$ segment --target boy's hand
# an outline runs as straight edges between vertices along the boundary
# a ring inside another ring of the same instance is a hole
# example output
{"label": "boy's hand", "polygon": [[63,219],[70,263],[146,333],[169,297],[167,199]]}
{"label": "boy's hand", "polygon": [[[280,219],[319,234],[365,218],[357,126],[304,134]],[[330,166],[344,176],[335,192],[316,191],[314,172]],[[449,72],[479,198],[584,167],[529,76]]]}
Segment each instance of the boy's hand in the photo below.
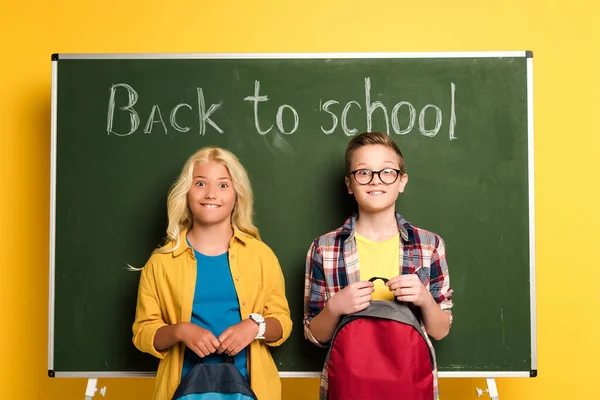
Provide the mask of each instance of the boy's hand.
{"label": "boy's hand", "polygon": [[433,299],[430,293],[416,274],[409,274],[397,276],[389,280],[385,285],[389,287],[389,291],[393,291],[394,295],[398,301],[406,302],[410,302],[420,307],[428,305]]}
{"label": "boy's hand", "polygon": [[351,314],[366,309],[370,304],[371,296],[374,291],[374,283],[367,281],[361,281],[349,285],[331,297],[327,303],[327,305],[331,313],[337,317],[344,315]]}
{"label": "boy's hand", "polygon": [[218,354],[222,354],[224,352],[233,357],[250,344],[256,337],[260,328],[256,323],[249,319],[246,319],[241,322],[228,328],[219,336],[218,340],[221,344],[217,350]]}
{"label": "boy's hand", "polygon": [[208,356],[216,351],[220,344],[216,337],[211,332],[192,323],[182,323],[178,324],[179,330],[178,335],[181,341],[189,348],[201,358]]}

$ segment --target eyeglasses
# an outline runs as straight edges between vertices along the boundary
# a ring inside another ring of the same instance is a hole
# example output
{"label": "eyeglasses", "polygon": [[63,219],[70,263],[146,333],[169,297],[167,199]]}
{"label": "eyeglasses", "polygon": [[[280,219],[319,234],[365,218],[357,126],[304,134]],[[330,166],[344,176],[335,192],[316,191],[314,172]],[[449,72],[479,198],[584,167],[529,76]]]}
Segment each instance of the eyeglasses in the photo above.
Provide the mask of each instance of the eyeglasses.
{"label": "eyeglasses", "polygon": [[360,169],[350,172],[350,175],[353,175],[356,182],[361,185],[366,185],[372,182],[373,178],[377,175],[381,181],[383,183],[387,185],[392,184],[397,180],[401,170],[397,169],[390,168],[386,168],[378,171],[374,171],[366,169]]}

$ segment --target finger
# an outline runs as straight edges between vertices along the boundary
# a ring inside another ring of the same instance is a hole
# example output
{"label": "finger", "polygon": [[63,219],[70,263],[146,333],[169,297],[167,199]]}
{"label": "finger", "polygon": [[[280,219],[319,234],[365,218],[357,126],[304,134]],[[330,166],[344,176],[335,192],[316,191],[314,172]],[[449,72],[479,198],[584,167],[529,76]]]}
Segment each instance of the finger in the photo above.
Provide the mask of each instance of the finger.
{"label": "finger", "polygon": [[194,352],[199,358],[204,358],[205,356],[205,354],[201,351],[197,349],[195,349]]}
{"label": "finger", "polygon": [[400,282],[397,284],[397,288],[400,289],[406,289],[417,288],[421,285],[420,282],[408,281],[404,281],[406,282]]}
{"label": "finger", "polygon": [[402,288],[399,288],[394,291],[395,296],[404,296],[415,295],[419,293],[419,288],[411,287],[406,287]]}
{"label": "finger", "polygon": [[362,288],[364,289],[360,289],[353,293],[353,296],[354,298],[366,296],[370,296],[375,290],[375,288]]}
{"label": "finger", "polygon": [[248,347],[252,341],[251,339],[249,342],[245,343],[243,342],[237,343],[233,350],[235,354],[239,354],[242,350]]}
{"label": "finger", "polygon": [[356,300],[356,304],[363,304],[363,303],[371,301],[372,297],[371,294],[367,294],[367,295],[357,297]]}
{"label": "finger", "polygon": [[224,342],[228,337],[231,333],[231,332],[230,328],[227,328],[218,338],[218,340],[220,344]]}
{"label": "finger", "polygon": [[404,295],[402,296],[396,296],[397,300],[403,302],[408,302],[413,303],[417,300],[417,296],[411,295]]}
{"label": "finger", "polygon": [[224,343],[226,342],[222,341],[217,348],[217,352],[218,354],[222,354],[226,349],[225,345]]}
{"label": "finger", "polygon": [[226,347],[225,343],[229,343],[231,331],[228,329],[222,333],[219,337],[217,341],[219,342],[217,349],[218,354],[222,354],[226,349]]}
{"label": "finger", "polygon": [[416,286],[418,282],[413,280],[412,278],[406,279],[399,277],[399,279],[398,279],[389,285],[390,290],[396,290],[394,289],[409,287]]}
{"label": "finger", "polygon": [[207,355],[215,353],[217,350],[211,343],[207,343],[206,346],[207,351],[208,353]]}
{"label": "finger", "polygon": [[227,347],[225,351],[226,354],[232,356],[234,355],[234,351],[239,347],[238,343],[236,341],[232,341]]}
{"label": "finger", "polygon": [[356,282],[350,285],[351,288],[358,289],[370,288],[374,287],[374,283],[373,282],[365,281],[358,281],[360,282]]}
{"label": "finger", "polygon": [[355,303],[355,308],[358,307],[363,307],[363,305],[366,309],[370,303],[372,299],[371,296],[366,296],[358,299],[357,298]]}
{"label": "finger", "polygon": [[233,357],[238,354],[241,350],[241,346],[237,345],[231,347],[233,348],[229,350],[229,355]]}
{"label": "finger", "polygon": [[419,278],[416,274],[406,274],[408,275],[403,275],[399,276],[399,280],[398,280],[401,285],[401,286],[405,286],[418,283],[422,283],[421,282]]}
{"label": "finger", "polygon": [[234,342],[234,338],[230,336],[221,344],[220,348],[220,354],[224,352],[227,353],[227,351],[229,351],[233,342]]}
{"label": "finger", "polygon": [[419,283],[410,279],[408,280],[400,279],[397,281],[389,287],[391,291],[392,290],[417,287],[421,284]]}
{"label": "finger", "polygon": [[414,295],[418,294],[418,289],[412,288],[399,288],[394,291],[394,294],[397,296],[405,296]]}
{"label": "finger", "polygon": [[215,349],[215,350],[219,348],[222,342],[213,335],[211,335],[210,338],[210,342],[213,346]]}
{"label": "finger", "polygon": [[356,312],[362,311],[363,310],[369,307],[370,303],[370,301],[368,301],[366,302],[355,306]]}
{"label": "finger", "polygon": [[209,355],[210,353],[206,347],[202,344],[198,344],[196,347],[195,353],[201,358],[203,358]]}
{"label": "finger", "polygon": [[401,276],[400,275],[395,277],[394,277],[388,280],[389,281],[384,284],[389,287],[390,287],[396,283],[397,283]]}
{"label": "finger", "polygon": [[206,348],[209,352],[209,354],[211,354],[215,352],[217,350],[218,346],[215,347],[210,338],[206,338],[205,340],[204,338],[204,344]]}
{"label": "finger", "polygon": [[190,351],[191,349],[198,357],[203,358],[204,356],[204,354],[198,347],[194,346],[195,347],[190,347]]}
{"label": "finger", "polygon": [[400,287],[394,291],[397,293],[400,294],[414,294],[418,292],[419,290],[420,289],[412,286],[408,286],[410,287]]}

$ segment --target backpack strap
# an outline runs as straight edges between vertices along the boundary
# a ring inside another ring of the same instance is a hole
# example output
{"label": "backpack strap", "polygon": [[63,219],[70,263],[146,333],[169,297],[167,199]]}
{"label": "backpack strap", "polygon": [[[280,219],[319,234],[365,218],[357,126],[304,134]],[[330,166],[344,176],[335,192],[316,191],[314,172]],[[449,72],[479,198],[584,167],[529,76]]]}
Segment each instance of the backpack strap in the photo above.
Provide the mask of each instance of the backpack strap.
{"label": "backpack strap", "polygon": [[[223,363],[232,364],[234,364],[234,358],[231,356],[226,354],[222,354],[223,358]],[[203,358],[199,358],[197,363],[201,363],[200,364],[204,363]]]}
{"label": "backpack strap", "polygon": [[369,282],[373,282],[377,280],[381,280],[385,283],[386,283],[390,280],[388,278],[380,277],[373,277],[369,279]]}

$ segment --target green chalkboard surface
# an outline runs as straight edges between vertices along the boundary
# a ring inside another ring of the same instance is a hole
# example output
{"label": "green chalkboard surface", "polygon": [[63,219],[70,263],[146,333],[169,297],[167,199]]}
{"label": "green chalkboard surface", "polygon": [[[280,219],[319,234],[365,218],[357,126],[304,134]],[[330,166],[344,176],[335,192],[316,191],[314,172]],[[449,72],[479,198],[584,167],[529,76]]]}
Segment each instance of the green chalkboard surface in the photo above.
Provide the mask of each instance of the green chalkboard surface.
{"label": "green chalkboard surface", "polygon": [[525,52],[504,53],[410,54],[134,55],[53,55],[53,85],[49,372],[51,376],[131,376],[152,374],[158,361],[134,349],[131,340],[139,273],[126,271],[127,264],[142,266],[166,234],[166,194],[186,159],[197,149],[212,144],[235,152],[249,172],[255,195],[255,217],[263,240],[275,251],[283,267],[294,326],[292,337],[273,353],[280,370],[285,377],[320,371],[324,353],[303,339],[302,324],[305,256],[312,239],[341,225],[353,210],[353,201],[344,191],[344,148],[351,136],[367,130],[388,132],[403,150],[410,183],[396,206],[406,219],[445,238],[452,287],[455,291],[454,324],[450,336],[435,344],[440,370],[450,376],[528,376],[536,370],[534,265],[531,76],[532,55]]}

